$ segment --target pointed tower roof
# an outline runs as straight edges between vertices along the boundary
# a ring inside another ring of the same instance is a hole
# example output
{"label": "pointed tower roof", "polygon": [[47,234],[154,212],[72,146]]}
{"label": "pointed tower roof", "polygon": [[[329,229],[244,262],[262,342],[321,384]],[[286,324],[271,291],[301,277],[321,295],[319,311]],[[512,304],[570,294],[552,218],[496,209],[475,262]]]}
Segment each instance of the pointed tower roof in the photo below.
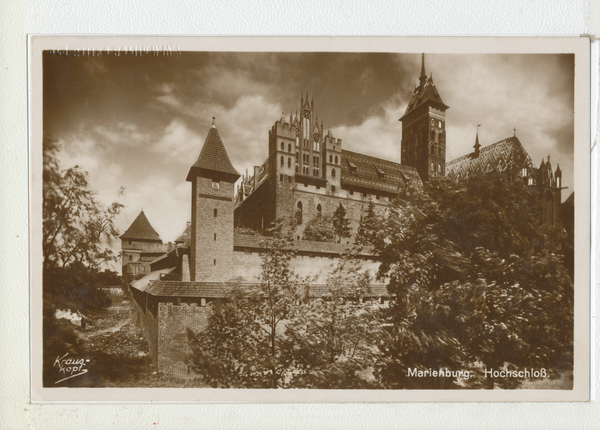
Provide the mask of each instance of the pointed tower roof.
{"label": "pointed tower roof", "polygon": [[421,106],[428,103],[443,111],[449,108],[449,106],[445,105],[433,81],[432,77],[427,78],[425,73],[424,54],[422,55],[422,65],[420,79],[420,85],[414,89],[413,93],[409,102],[406,110],[400,121],[402,121],[407,115]]}
{"label": "pointed tower roof", "polygon": [[215,124],[215,119],[213,116],[213,123],[208,133],[198,159],[191,167],[186,179],[187,181],[191,181],[195,176],[200,176],[226,180],[230,182],[235,182],[240,176],[232,165],[228,155]]}
{"label": "pointed tower roof", "polygon": [[474,157],[478,157],[480,152],[480,148],[481,146],[479,143],[478,134],[478,130],[477,128],[476,139],[474,146],[474,151],[473,155]]}
{"label": "pointed tower roof", "polygon": [[124,233],[119,237],[123,240],[137,240],[150,241],[162,243],[162,241],[157,232],[153,228],[149,222],[142,209],[138,216]]}

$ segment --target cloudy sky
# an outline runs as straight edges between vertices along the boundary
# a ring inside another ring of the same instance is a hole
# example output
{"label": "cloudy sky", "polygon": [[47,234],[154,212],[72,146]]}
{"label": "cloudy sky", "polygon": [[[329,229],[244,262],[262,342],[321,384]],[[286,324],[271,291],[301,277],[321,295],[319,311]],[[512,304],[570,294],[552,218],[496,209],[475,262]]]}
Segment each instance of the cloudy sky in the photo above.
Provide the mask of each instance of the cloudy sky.
{"label": "cloudy sky", "polygon": [[[84,57],[65,56],[44,52],[44,135],[59,140],[61,167],[67,168],[77,164],[89,172],[91,187],[98,191],[98,198],[107,204],[115,200],[120,186],[125,187],[125,209],[116,224],[123,233],[142,208],[164,242],[172,241],[181,233],[190,217],[190,185],[185,179],[189,168],[197,158],[214,116],[221,136],[234,166],[241,174],[264,161],[267,155],[268,131],[276,120],[298,110],[300,94],[308,91],[319,117],[347,149],[399,162],[402,116],[420,73],[421,54],[287,53],[217,53],[187,52],[170,56],[133,55]],[[425,54],[427,75],[431,73],[444,102],[450,107],[447,112],[447,161],[472,151],[477,123],[481,124],[480,143],[484,146],[513,135],[513,127],[535,164],[550,155],[553,166],[560,164],[564,181],[563,201],[573,190],[573,161],[574,57],[570,55],[470,55]]]}

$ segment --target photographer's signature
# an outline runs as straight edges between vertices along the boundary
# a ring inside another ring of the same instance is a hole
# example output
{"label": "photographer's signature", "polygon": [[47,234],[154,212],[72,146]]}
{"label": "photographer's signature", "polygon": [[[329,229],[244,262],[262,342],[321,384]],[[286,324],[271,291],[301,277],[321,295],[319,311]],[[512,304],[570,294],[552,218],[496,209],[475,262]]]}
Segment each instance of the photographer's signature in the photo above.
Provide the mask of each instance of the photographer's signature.
{"label": "photographer's signature", "polygon": [[54,363],[54,367],[57,367],[59,374],[67,376],[55,382],[57,384],[68,379],[78,376],[80,376],[88,372],[88,370],[86,367],[90,361],[89,359],[79,358],[67,358],[69,353],[65,353],[62,357],[57,357]]}

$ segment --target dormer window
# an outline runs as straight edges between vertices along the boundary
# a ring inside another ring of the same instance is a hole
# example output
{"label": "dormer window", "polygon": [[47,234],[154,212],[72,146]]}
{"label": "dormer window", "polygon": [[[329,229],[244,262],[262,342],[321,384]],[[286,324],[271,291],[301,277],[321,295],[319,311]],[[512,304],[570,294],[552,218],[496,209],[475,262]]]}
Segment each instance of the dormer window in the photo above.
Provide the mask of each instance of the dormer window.
{"label": "dormer window", "polygon": [[355,174],[357,170],[357,166],[354,164],[349,160],[348,161],[348,165],[351,173]]}
{"label": "dormer window", "polygon": [[375,166],[375,169],[377,173],[380,180],[383,180],[385,177],[385,172],[379,168],[380,167]]}

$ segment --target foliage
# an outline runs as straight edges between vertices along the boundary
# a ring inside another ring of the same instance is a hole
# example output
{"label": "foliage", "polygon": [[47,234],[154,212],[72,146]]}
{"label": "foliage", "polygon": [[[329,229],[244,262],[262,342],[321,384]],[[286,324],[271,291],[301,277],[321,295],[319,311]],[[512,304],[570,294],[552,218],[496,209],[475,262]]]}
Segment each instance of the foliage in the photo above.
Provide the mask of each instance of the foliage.
{"label": "foliage", "polygon": [[374,246],[376,241],[380,220],[375,211],[375,206],[373,200],[371,199],[368,204],[366,214],[361,216],[358,231],[355,240],[357,244],[365,246]]}
{"label": "foliage", "polygon": [[304,387],[329,388],[353,388],[373,385],[362,373],[367,372],[377,350],[372,343],[381,329],[375,313],[354,300],[347,300],[349,295],[357,299],[368,290],[369,276],[359,271],[349,262],[335,270],[330,279],[332,292],[319,300],[309,300],[308,281],[296,278],[289,266],[292,253],[289,240],[279,235],[268,239],[263,245],[265,251],[261,254],[262,268],[260,283],[249,287],[238,286],[226,301],[212,305],[208,326],[200,335],[188,329],[188,335],[192,351],[191,368],[202,375],[205,381],[214,387],[281,388]]}
{"label": "foliage", "polygon": [[99,272],[102,263],[116,260],[116,256],[108,247],[109,242],[118,236],[113,222],[123,206],[117,201],[106,207],[96,200],[94,191],[90,190],[86,173],[77,166],[61,171],[56,153],[58,149],[56,141],[44,137],[43,148],[43,233],[42,237],[43,259],[43,313],[44,329],[43,333],[45,378],[56,356],[56,351],[73,352],[77,342],[77,335],[72,324],[55,318],[56,309],[70,309],[74,311],[83,308],[105,305],[107,297],[98,286],[105,286],[107,282],[120,284],[120,277],[111,271]]}
{"label": "foliage", "polygon": [[336,234],[332,220],[330,216],[323,215],[318,211],[315,216],[310,220],[307,223],[304,229],[302,239],[305,240],[325,242],[336,242]]}
{"label": "foliage", "polygon": [[106,245],[108,241],[119,236],[113,222],[124,206],[117,201],[106,207],[96,200],[94,191],[89,189],[87,173],[75,166],[66,170],[60,170],[56,154],[57,148],[55,140],[44,138],[43,203],[43,246],[44,268],[55,267],[66,267],[75,262],[82,263],[85,267],[99,268],[103,262],[116,261],[116,257]]}
{"label": "foliage", "polygon": [[[378,376],[389,387],[405,387],[411,383],[407,378],[408,367],[459,370],[480,367],[495,369],[506,367],[513,369],[535,366],[548,366],[556,370],[569,367],[572,353],[572,284],[564,267],[558,246],[562,240],[560,229],[541,224],[538,197],[520,182],[508,183],[499,178],[482,177],[460,184],[445,180],[426,183],[423,190],[414,189],[396,201],[383,225],[382,240],[377,246],[383,260],[379,275],[389,277],[389,291],[397,297],[392,301],[387,318],[391,326],[392,341],[386,347],[387,360],[380,366]],[[510,388],[510,381],[499,381],[506,388]],[[487,388],[493,387],[494,381],[488,378]],[[430,381],[445,384],[453,381]]]}
{"label": "foliage", "polygon": [[347,213],[344,207],[340,201],[338,206],[334,212],[332,218],[332,224],[335,236],[337,243],[341,243],[341,239],[350,237],[350,221],[347,217]]}

